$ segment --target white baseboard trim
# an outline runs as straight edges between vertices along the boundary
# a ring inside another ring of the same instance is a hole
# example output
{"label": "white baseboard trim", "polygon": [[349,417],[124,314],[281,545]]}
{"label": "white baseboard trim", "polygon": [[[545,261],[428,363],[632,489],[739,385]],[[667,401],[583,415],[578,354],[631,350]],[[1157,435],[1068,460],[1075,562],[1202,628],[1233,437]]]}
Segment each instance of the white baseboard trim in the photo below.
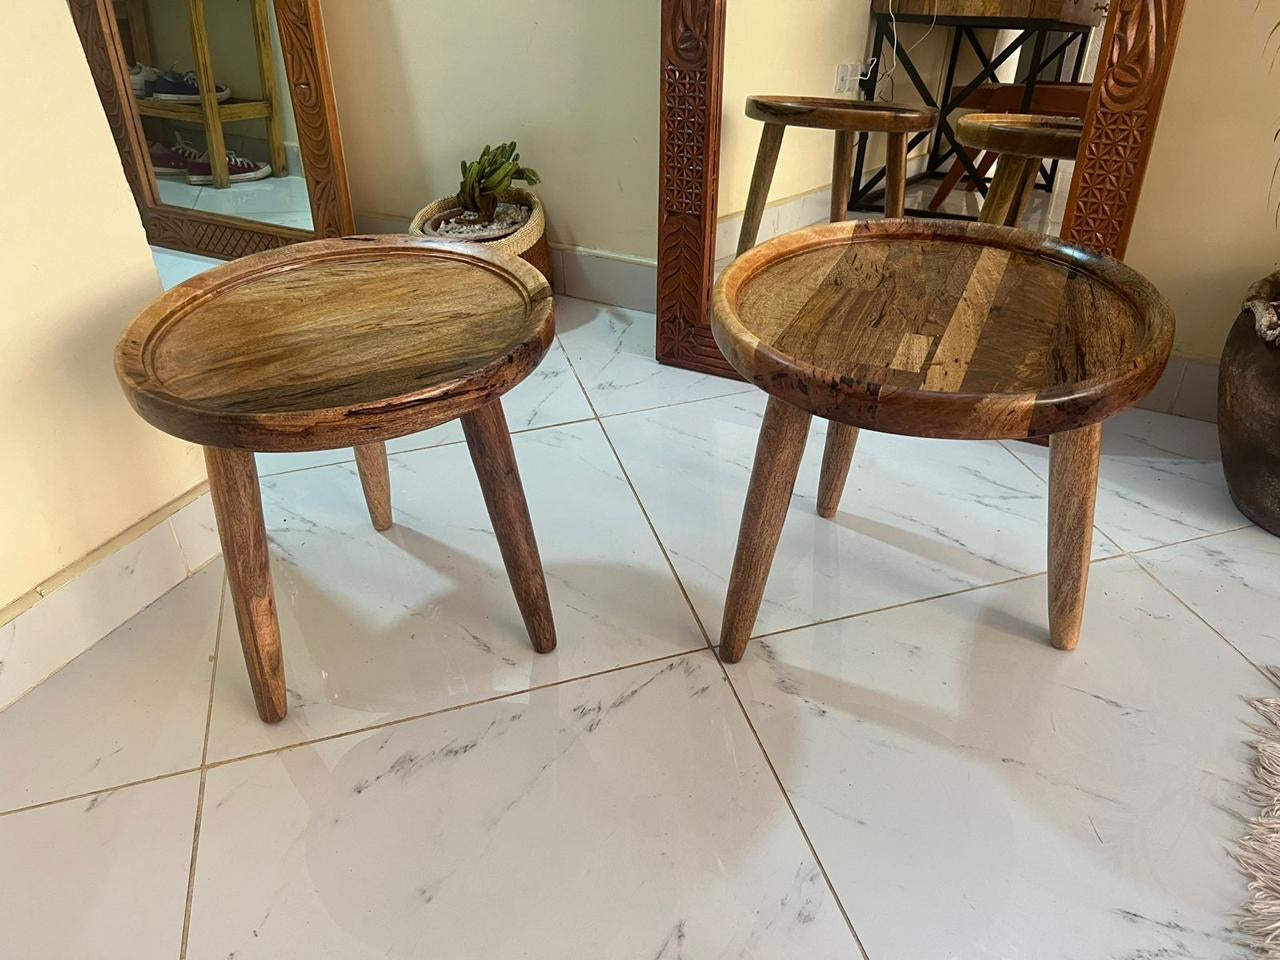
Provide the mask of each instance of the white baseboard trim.
{"label": "white baseboard trim", "polygon": [[153,526],[120,543],[80,569],[72,568],[65,580],[61,575],[20,601],[5,607],[6,611],[21,611],[0,626],[0,710],[17,700],[168,591],[217,557],[221,552],[209,494],[205,492],[171,512],[155,515]]}
{"label": "white baseboard trim", "polygon": [[551,243],[551,251],[554,291],[564,295],[650,313],[656,313],[657,273],[656,260],[580,247]]}

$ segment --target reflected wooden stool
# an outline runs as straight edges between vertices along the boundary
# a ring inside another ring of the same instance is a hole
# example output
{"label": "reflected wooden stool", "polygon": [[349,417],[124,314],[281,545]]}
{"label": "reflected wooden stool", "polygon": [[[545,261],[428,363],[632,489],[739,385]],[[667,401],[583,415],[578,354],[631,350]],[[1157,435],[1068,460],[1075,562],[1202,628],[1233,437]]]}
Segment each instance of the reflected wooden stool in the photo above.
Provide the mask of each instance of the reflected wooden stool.
{"label": "reflected wooden stool", "polygon": [[979,216],[980,222],[1008,226],[1019,226],[1030,201],[1042,161],[1047,159],[1076,160],[1082,135],[1083,122],[1077,118],[1060,116],[992,113],[974,113],[961,118],[956,127],[957,139],[964,145],[997,155],[996,171]]}
{"label": "reflected wooden stool", "polygon": [[[885,218],[899,218],[904,216],[908,134],[933,129],[937,120],[936,110],[893,103],[810,97],[751,96],[746,101],[747,116],[764,122],[736,253],[740,256],[755,245],[786,126],[829,129],[835,132],[830,222],[845,221],[852,182],[854,152],[859,133],[886,133]],[[828,427],[818,497],[818,512],[826,518],[835,514],[847,477],[858,438],[857,429],[833,421]]]}
{"label": "reflected wooden stool", "polygon": [[537,270],[518,258],[476,245],[457,246],[408,237],[387,236],[314,241],[245,257],[191,279],[164,294],[131,323],[116,346],[116,370],[129,401],[143,418],[167,433],[203,445],[230,590],[257,710],[264,722],[278,721],[287,714],[286,687],[254,451],[311,451],[352,446],[372,522],[380,531],[392,525],[385,441],[460,418],[513,591],[535,650],[546,653],[555,647],[555,632],[543,572],[500,398],[539,364],[554,336],[553,302],[547,282]]}
{"label": "reflected wooden stool", "polygon": [[746,253],[724,271],[714,290],[712,326],[717,345],[738,372],[769,394],[744,510],[722,623],[719,653],[730,663],[741,659],[755,621],[813,416],[859,428],[929,438],[1000,439],[1050,436],[1048,570],[1050,639],[1060,649],[1073,649],[1078,638],[1087,581],[1102,420],[1135,403],[1155,385],[1167,362],[1175,328],[1167,302],[1146,280],[1121,263],[1025,231],[969,222],[897,220],[853,222],[814,227],[775,239]]}

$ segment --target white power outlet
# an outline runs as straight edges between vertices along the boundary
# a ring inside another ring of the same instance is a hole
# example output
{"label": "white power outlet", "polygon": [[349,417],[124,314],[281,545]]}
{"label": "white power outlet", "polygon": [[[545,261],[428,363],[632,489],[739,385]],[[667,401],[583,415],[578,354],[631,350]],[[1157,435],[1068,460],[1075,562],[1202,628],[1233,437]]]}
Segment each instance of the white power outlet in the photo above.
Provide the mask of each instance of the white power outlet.
{"label": "white power outlet", "polygon": [[865,70],[865,62],[837,64],[835,85],[834,90],[836,94],[852,94],[857,95],[859,91],[859,82]]}

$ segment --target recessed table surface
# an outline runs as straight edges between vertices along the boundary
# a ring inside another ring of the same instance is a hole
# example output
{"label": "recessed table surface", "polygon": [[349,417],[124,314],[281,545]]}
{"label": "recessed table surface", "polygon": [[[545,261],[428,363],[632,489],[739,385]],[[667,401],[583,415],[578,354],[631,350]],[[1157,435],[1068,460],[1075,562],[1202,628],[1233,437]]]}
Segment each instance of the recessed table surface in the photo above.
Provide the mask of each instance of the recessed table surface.
{"label": "recessed table surface", "polygon": [[461,245],[404,236],[372,236],[302,243],[226,264],[169,290],[131,323],[118,343],[115,366],[128,398],[142,416],[163,431],[206,445],[266,451],[326,449],[398,437],[452,419],[509,389],[537,366],[555,335],[551,291],[541,273],[521,261],[494,254],[481,245]]}
{"label": "recessed table surface", "polygon": [[1172,347],[1173,320],[1166,300],[1141,276],[1117,261],[1093,255],[1038,234],[993,225],[942,220],[849,221],[814,227],[779,237],[747,252],[724,271],[713,295],[713,329],[718,345],[738,372],[767,392],[810,413],[853,426],[917,436],[956,438],[1015,438],[1045,435],[1095,423],[1133,403],[1156,384]]}

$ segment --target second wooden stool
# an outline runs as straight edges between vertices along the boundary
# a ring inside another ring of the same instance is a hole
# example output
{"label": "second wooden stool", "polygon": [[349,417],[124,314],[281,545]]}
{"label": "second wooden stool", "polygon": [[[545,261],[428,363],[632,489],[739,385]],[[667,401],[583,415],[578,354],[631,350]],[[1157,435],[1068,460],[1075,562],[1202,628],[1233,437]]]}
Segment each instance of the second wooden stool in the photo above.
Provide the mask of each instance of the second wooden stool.
{"label": "second wooden stool", "polygon": [[991,152],[998,156],[996,171],[979,217],[981,222],[1007,226],[1018,226],[1029,204],[1042,161],[1046,159],[1076,160],[1084,124],[1078,118],[1059,116],[1018,114],[974,113],[961,118],[956,127],[957,138],[963,145]]}

